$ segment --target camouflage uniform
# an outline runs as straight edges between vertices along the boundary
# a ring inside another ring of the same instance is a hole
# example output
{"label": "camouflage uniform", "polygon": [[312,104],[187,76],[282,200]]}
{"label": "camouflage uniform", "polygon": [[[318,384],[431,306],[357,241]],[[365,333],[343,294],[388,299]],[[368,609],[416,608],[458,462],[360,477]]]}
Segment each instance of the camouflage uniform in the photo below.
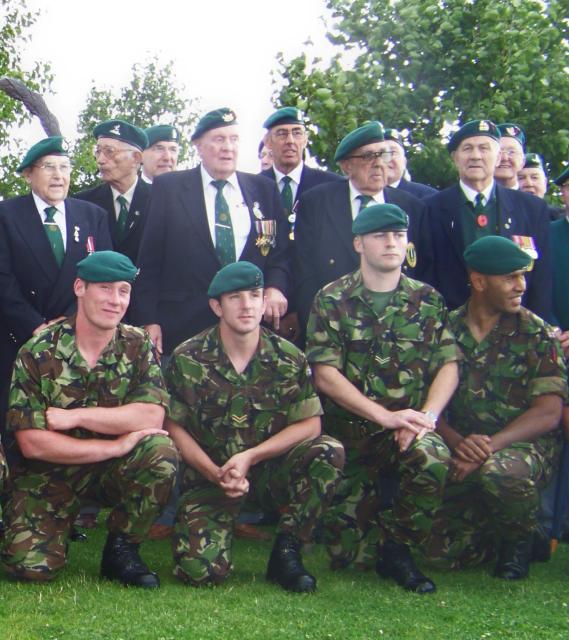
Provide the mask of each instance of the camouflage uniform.
{"label": "camouflage uniform", "polygon": [[[322,414],[321,405],[312,383],[310,370],[302,353],[290,343],[262,327],[259,348],[243,373],[238,374],[222,348],[217,325],[176,348],[166,375],[167,385],[171,394],[170,417],[190,434],[213,461],[220,466],[237,453],[256,446],[295,422]],[[251,490],[261,505],[270,509],[277,505],[282,513],[276,532],[289,533],[306,542],[310,540],[316,523],[334,493],[344,461],[343,449],[338,442],[326,435],[298,444],[284,455],[257,464],[248,472]],[[197,471],[188,466],[182,480],[182,492],[173,542],[176,576],[192,584],[217,583],[226,578],[231,568],[231,547],[234,524],[245,498],[228,498],[220,488],[204,479]]]}
{"label": "camouflage uniform", "polygon": [[[48,580],[65,564],[68,532],[83,499],[88,498],[113,507],[106,523],[110,532],[126,534],[134,543],[143,538],[168,498],[177,465],[178,453],[171,440],[165,436],[148,436],[139,442],[127,456],[90,464],[64,465],[38,460],[21,459],[12,473],[12,486],[7,498],[5,514],[6,536],[2,559],[8,572],[23,579]],[[90,369],[75,345],[75,318],[69,318],[44,330],[21,347],[14,369],[7,420],[8,430],[47,429],[45,413],[47,408],[114,407],[136,402],[168,406],[168,397],[159,367],[154,358],[151,345],[142,330],[122,324],[94,367]],[[114,438],[79,428],[65,433],[76,438]]]}
{"label": "camouflage uniform", "polygon": [[[466,324],[466,305],[451,313],[451,327],[464,356],[460,366],[460,384],[448,408],[448,422],[460,435],[481,434],[492,436],[529,409],[533,399],[545,394],[556,394],[565,399],[567,391],[566,369],[560,347],[548,324],[523,307],[519,314],[503,314],[497,326],[478,344]],[[491,558],[495,551],[496,537],[505,542],[513,542],[527,536],[536,526],[540,490],[549,483],[557,468],[562,434],[557,430],[530,442],[518,442],[490,456],[486,462],[462,482],[448,484],[442,506],[437,513],[427,551],[429,557],[457,567],[479,563]]]}
{"label": "camouflage uniform", "polygon": [[[322,289],[315,299],[308,326],[307,357],[310,363],[328,365],[337,369],[366,396],[391,411],[406,409],[421,410],[434,377],[444,364],[458,359],[460,354],[447,327],[447,312],[441,296],[431,287],[402,275],[398,286],[384,311],[378,316],[374,310],[372,299],[363,284],[361,273],[358,269]],[[335,568],[354,562],[361,568],[373,567],[377,559],[377,547],[388,539],[400,544],[422,545],[427,537],[433,513],[439,505],[448,469],[449,451],[440,436],[431,432],[413,443],[405,453],[400,452],[392,431],[358,417],[326,398],[324,424],[327,432],[341,440],[346,449],[346,463],[342,481],[326,517],[328,549]],[[399,491],[392,506],[380,512],[379,479],[383,474],[400,476]]]}

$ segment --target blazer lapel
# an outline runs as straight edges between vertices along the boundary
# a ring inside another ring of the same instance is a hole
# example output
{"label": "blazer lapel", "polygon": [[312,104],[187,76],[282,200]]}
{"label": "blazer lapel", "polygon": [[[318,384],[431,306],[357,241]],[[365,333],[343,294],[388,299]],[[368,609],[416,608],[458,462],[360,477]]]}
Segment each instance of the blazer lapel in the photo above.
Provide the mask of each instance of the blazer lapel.
{"label": "blazer lapel", "polygon": [[329,222],[336,231],[335,236],[339,238],[351,256],[356,252],[353,247],[352,222],[351,205],[350,198],[349,183],[346,179],[346,183],[339,183],[332,189],[326,193],[327,202],[323,209],[328,215],[329,220],[322,220],[322,224],[326,224]]}
{"label": "blazer lapel", "polygon": [[458,184],[453,186],[451,192],[450,190],[443,202],[441,217],[442,228],[448,239],[449,243],[453,248],[460,263],[465,265],[463,255],[464,249],[462,219],[460,215],[461,201],[461,190]]}
{"label": "blazer lapel", "polygon": [[131,234],[141,222],[143,213],[147,207],[150,187],[139,177],[134,191],[132,200],[129,209],[123,240]]}
{"label": "blazer lapel", "polygon": [[237,178],[248,212],[250,219],[251,229],[241,255],[237,257],[237,260],[259,250],[256,248],[257,232],[255,222],[256,220],[253,214],[253,205],[257,200],[254,185],[252,185],[246,176],[237,171]]}
{"label": "blazer lapel", "polygon": [[179,198],[180,215],[186,217],[190,224],[195,234],[200,240],[204,246],[215,258],[221,267],[216,253],[208,223],[204,192],[200,168],[199,166],[188,172],[187,179],[184,183],[183,187],[177,194]]}

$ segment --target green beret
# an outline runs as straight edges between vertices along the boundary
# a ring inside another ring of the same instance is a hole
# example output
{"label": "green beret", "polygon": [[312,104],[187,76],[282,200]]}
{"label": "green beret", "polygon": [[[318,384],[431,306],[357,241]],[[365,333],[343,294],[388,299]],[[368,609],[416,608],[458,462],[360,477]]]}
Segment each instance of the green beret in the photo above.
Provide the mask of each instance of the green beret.
{"label": "green beret", "polygon": [[262,271],[255,265],[246,261],[238,261],[240,262],[231,263],[222,268],[213,278],[207,292],[209,297],[219,299],[222,294],[236,291],[257,289],[264,287],[264,280]]}
{"label": "green beret", "polygon": [[500,236],[487,236],[478,239],[466,248],[463,255],[467,265],[470,269],[486,275],[503,275],[527,268],[532,261],[531,257],[510,239]]}
{"label": "green beret", "polygon": [[502,123],[497,126],[502,138],[505,137],[509,137],[517,140],[522,147],[525,148],[525,133],[523,129],[518,125],[514,123]]}
{"label": "green beret", "polygon": [[59,155],[68,156],[68,145],[65,139],[60,136],[53,136],[42,140],[34,145],[29,149],[21,163],[17,168],[17,171],[21,173],[23,170],[32,165],[39,159],[47,155]]}
{"label": "green beret", "polygon": [[347,134],[341,141],[338,146],[335,153],[334,160],[337,161],[344,159],[353,151],[365,145],[375,142],[380,142],[384,140],[384,132],[383,125],[378,121],[371,121],[356,129]]}
{"label": "green beret", "polygon": [[302,112],[298,109],[293,107],[283,107],[276,111],[267,118],[263,124],[263,128],[270,129],[278,125],[291,124],[295,124],[304,125],[304,120]]}
{"label": "green beret", "polygon": [[77,277],[89,282],[111,282],[122,281],[133,282],[138,274],[138,270],[127,256],[113,251],[97,251],[90,254],[77,264]]}
{"label": "green beret", "polygon": [[377,204],[364,207],[358,214],[352,224],[352,233],[355,235],[362,235],[378,231],[401,230],[407,230],[409,225],[408,215],[399,206],[392,204]]}
{"label": "green beret", "polygon": [[557,186],[561,186],[566,182],[569,180],[569,166],[567,166],[563,172],[554,180],[554,182]]}
{"label": "green beret", "polygon": [[539,154],[530,152],[525,154],[524,168],[538,168],[542,169],[545,174],[545,168],[542,159]]}
{"label": "green beret", "polygon": [[191,141],[195,141],[208,131],[214,129],[238,124],[235,112],[233,110],[224,107],[208,112],[200,119],[194,132],[191,138]]}
{"label": "green beret", "polygon": [[155,125],[144,130],[148,139],[148,147],[149,147],[160,141],[172,141],[178,143],[180,142],[180,135],[176,127],[169,125]]}
{"label": "green beret", "polygon": [[117,139],[134,146],[141,150],[147,149],[148,144],[148,139],[146,133],[140,128],[125,121],[118,119],[113,119],[101,123],[96,126],[93,131],[93,136],[97,139],[103,137]]}
{"label": "green beret", "polygon": [[396,129],[391,128],[387,128],[384,132],[384,139],[393,141],[397,142],[400,146],[404,148],[404,144],[403,137],[400,132]]}
{"label": "green beret", "polygon": [[449,152],[455,151],[463,140],[470,137],[483,136],[487,136],[497,141],[501,138],[500,131],[494,123],[488,120],[474,120],[466,123],[456,132],[451,137],[447,145],[447,148]]}

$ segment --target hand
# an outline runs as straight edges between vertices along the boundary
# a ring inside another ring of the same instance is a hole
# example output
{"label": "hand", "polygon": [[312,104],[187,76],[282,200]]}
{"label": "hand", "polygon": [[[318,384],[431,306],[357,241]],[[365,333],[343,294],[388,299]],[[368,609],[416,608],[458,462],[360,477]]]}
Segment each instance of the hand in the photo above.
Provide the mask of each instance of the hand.
{"label": "hand", "polygon": [[469,475],[478,469],[481,465],[481,463],[473,462],[467,462],[453,457],[450,462],[450,468],[448,476],[449,481],[454,482],[461,482]]}
{"label": "hand", "polygon": [[247,478],[243,477],[234,469],[229,469],[223,477],[219,479],[218,483],[228,497],[233,498],[240,498],[247,494],[249,490],[249,483]]}
{"label": "hand", "polygon": [[557,331],[556,334],[564,353],[567,358],[569,358],[569,331],[560,332],[562,331]]}
{"label": "hand", "polygon": [[266,306],[264,318],[266,322],[272,323],[275,331],[279,331],[280,322],[280,318],[285,315],[288,304],[286,297],[282,293],[282,292],[274,287],[267,287],[265,291]]}
{"label": "hand", "polygon": [[152,342],[157,353],[158,358],[162,355],[163,351],[162,334],[161,328],[159,324],[150,324],[143,327],[148,333]]}
{"label": "hand", "polygon": [[489,456],[493,454],[490,437],[485,435],[477,434],[471,434],[463,438],[454,449],[454,455],[465,462],[475,462],[481,464],[485,462]]}
{"label": "hand", "polygon": [[395,430],[394,435],[395,440],[399,446],[400,452],[405,452],[409,447],[415,439],[420,436],[413,431],[405,428],[402,428]]}
{"label": "hand", "polygon": [[127,433],[117,438],[114,442],[116,446],[116,450],[115,457],[121,457],[129,453],[133,450],[136,445],[145,437],[151,435],[162,435],[169,436],[168,432],[164,430],[156,428],[149,428]]}
{"label": "hand", "polygon": [[384,428],[391,429],[399,429],[404,428],[412,431],[413,433],[418,434],[423,430],[426,432],[434,431],[436,425],[427,417],[421,412],[411,409],[388,412],[387,416],[381,419],[380,423]]}
{"label": "hand", "polygon": [[295,311],[284,316],[281,320],[280,324],[280,328],[278,332],[280,336],[292,342],[294,342],[299,338],[300,334],[300,330],[298,318],[298,315]]}
{"label": "hand", "polygon": [[47,424],[47,428],[52,431],[65,431],[81,426],[76,423],[74,410],[63,409],[54,407],[50,407],[46,410],[45,415]]}
{"label": "hand", "polygon": [[237,477],[246,478],[252,462],[252,457],[251,450],[249,449],[233,455],[220,469],[220,478],[226,479],[225,478],[229,471],[233,472],[227,477]]}

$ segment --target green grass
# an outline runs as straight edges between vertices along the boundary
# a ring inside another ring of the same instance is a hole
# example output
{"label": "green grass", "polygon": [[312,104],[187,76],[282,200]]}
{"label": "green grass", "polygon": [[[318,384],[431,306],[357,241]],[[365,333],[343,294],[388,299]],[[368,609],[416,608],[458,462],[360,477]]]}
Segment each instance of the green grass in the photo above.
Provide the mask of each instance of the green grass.
{"label": "green grass", "polygon": [[169,542],[150,542],[143,545],[142,556],[160,574],[162,589],[152,592],[124,587],[98,579],[99,562],[105,534],[103,528],[89,532],[89,542],[71,544],[69,565],[55,582],[45,585],[20,584],[0,578],[0,639],[7,640],[183,639],[244,640],[251,638],[284,639],[456,639],[569,639],[569,547],[562,545],[550,563],[532,565],[530,580],[508,584],[490,577],[491,566],[460,572],[427,571],[439,586],[436,595],[423,597],[406,593],[391,582],[380,579],[373,573],[360,573],[351,570],[332,572],[328,569],[326,555],[321,547],[305,557],[306,564],[318,578],[318,592],[311,595],[290,594],[264,581],[264,571],[271,544],[238,540],[235,549],[235,572],[225,585],[217,588],[196,589],[183,585],[173,577]]}

